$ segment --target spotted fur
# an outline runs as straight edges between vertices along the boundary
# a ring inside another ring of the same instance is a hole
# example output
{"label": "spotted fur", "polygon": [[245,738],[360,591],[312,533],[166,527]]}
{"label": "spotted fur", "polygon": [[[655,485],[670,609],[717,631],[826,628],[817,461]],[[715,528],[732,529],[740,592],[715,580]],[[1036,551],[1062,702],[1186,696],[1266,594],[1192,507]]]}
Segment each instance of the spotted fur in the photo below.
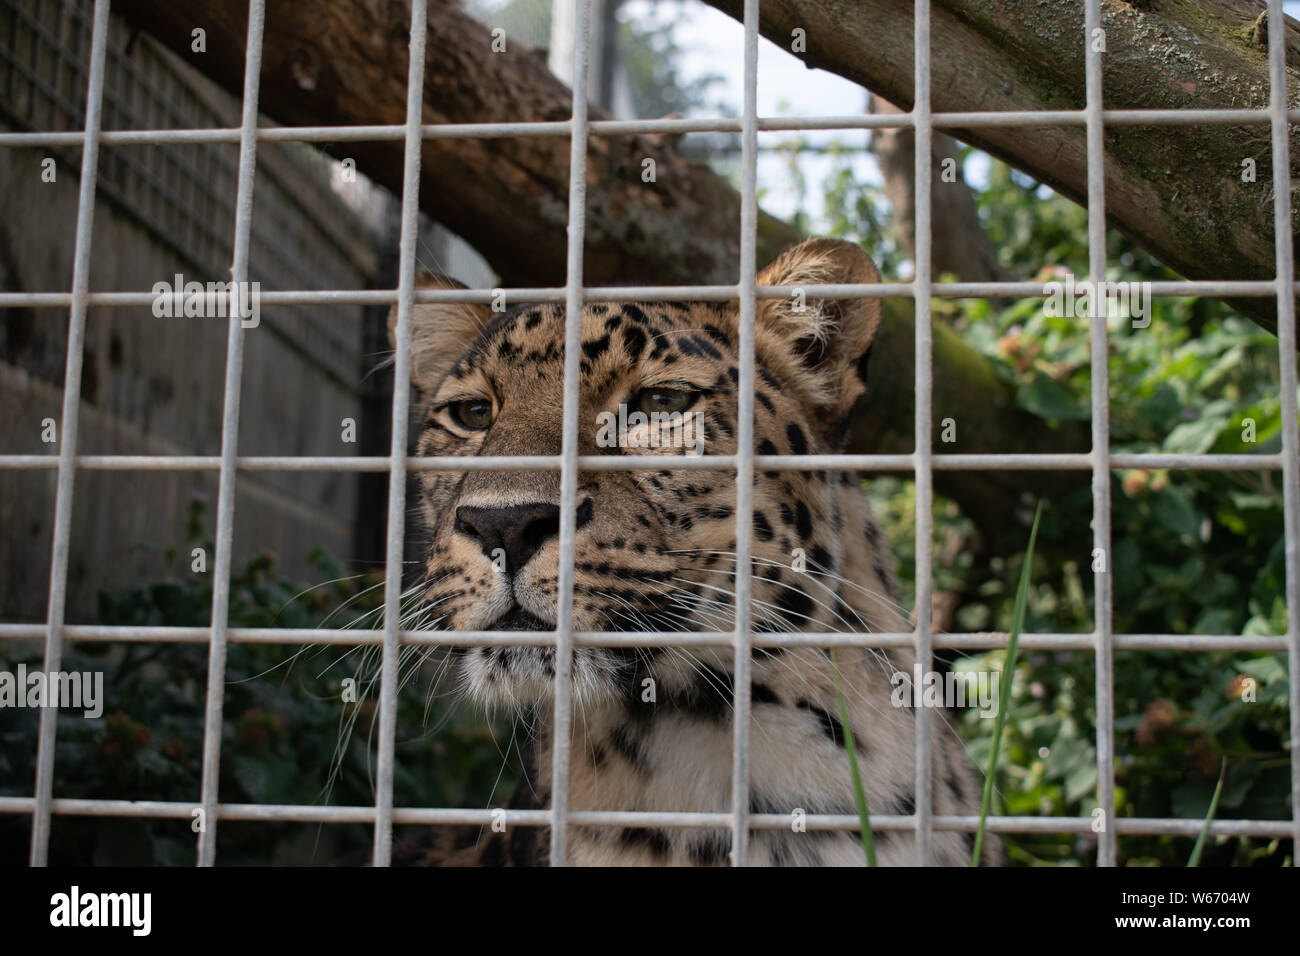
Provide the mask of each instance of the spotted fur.
{"label": "spotted fur", "polygon": [[[596,417],[654,387],[689,392],[704,423],[704,455],[731,455],[737,450],[738,306],[733,303],[594,303],[583,307],[578,443],[580,455],[662,455],[662,469],[584,471],[579,477],[572,626],[579,631],[720,631],[717,649],[574,648],[570,804],[571,810],[728,811],[732,766],[732,651],[725,646],[733,608],[736,486],[730,469],[672,469],[681,447],[613,448],[597,444]],[[426,304],[414,308],[411,362],[422,405],[419,456],[553,456],[561,452],[564,309],[558,305],[524,306],[499,315],[478,306]],[[420,471],[429,547],[425,568],[424,619],[446,629],[553,628],[556,615],[560,474],[555,471]],[[910,630],[897,602],[891,560],[855,475],[759,469],[753,477],[753,630],[896,632]],[[829,653],[816,647],[753,652],[749,768],[752,812],[788,815],[793,825],[751,833],[749,862],[774,865],[861,864],[863,852],[856,833],[797,830],[798,814],[855,814],[846,746]],[[811,296],[758,301],[753,449],[762,456],[840,451],[850,413],[866,391],[866,358],[880,318],[879,299],[834,300]],[[909,651],[837,650],[870,808],[877,814],[913,814],[916,711],[891,705],[891,674],[912,671]],[[554,650],[540,647],[477,647],[464,652],[459,663],[462,685],[482,703],[536,710],[526,778],[509,805],[537,809],[549,805]],[[725,864],[731,848],[728,830],[571,827],[567,861],[576,864]],[[399,847],[399,858],[423,864],[536,864],[548,859],[549,831],[519,826],[500,834],[481,828],[430,832]],[[870,258],[853,244],[818,238],[787,251],[757,277],[760,285],[880,282]],[[976,813],[979,784],[942,712],[932,711],[935,814]],[[954,865],[969,861],[970,834],[939,831],[932,835],[931,862]],[[886,866],[915,862],[913,837],[898,831],[877,833],[879,861]],[[462,401],[491,402],[490,425],[475,431],[457,418]],[[521,560],[500,572],[492,564],[506,550]]]}

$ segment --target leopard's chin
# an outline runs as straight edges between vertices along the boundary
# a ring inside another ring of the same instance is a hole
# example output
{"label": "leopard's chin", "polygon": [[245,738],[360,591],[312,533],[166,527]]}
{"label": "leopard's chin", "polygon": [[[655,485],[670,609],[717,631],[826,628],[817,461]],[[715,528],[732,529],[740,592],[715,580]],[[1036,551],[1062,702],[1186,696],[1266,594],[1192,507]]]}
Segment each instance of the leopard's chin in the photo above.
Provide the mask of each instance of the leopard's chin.
{"label": "leopard's chin", "polygon": [[[463,680],[471,696],[484,706],[521,709],[549,702],[554,696],[555,668],[555,647],[524,644],[468,648],[461,664]],[[612,698],[618,689],[619,656],[604,648],[574,647],[572,689],[574,705],[579,709],[595,706]],[[517,605],[481,629],[495,631],[553,631],[556,625]]]}

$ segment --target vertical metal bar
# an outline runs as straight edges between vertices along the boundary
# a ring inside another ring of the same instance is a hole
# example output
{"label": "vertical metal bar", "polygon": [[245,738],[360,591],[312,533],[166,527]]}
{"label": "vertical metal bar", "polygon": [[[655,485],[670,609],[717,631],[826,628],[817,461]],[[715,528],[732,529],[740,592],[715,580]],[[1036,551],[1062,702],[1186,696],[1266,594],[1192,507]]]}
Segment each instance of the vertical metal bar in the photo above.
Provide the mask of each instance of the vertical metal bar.
{"label": "vertical metal bar", "polygon": [[[205,709],[200,799],[202,812],[198,846],[198,866],[215,865],[220,762],[227,649],[227,634],[235,501],[237,493],[236,455],[240,416],[244,335],[243,320],[239,309],[229,309],[221,454],[213,577],[212,631],[210,644]],[[258,104],[265,8],[265,0],[250,0],[243,90],[234,240],[231,279],[237,285],[247,283],[256,159]]]}
{"label": "vertical metal bar", "polygon": [[751,556],[753,467],[753,431],[755,382],[756,242],[757,217],[756,182],[757,132],[757,79],[759,0],[744,0],[744,92],[742,122],[742,166],[739,279],[739,378],[738,382],[735,551],[736,559],[734,636],[732,812],[732,866],[745,866],[748,860],[750,707],[751,703],[751,614],[752,573]]}
{"label": "vertical metal bar", "polygon": [[[932,555],[933,533],[932,439],[932,358],[931,263],[932,231],[931,216],[932,144],[933,134],[930,111],[931,76],[930,65],[930,0],[916,0],[914,11],[914,47],[915,99],[913,113],[915,133],[915,237],[916,258],[914,282],[916,383],[914,437],[916,514],[915,611],[915,655],[923,674],[932,668]],[[916,708],[915,769],[916,864],[923,866],[930,862],[932,810],[932,726],[928,707]]]}
{"label": "vertical metal bar", "polygon": [[1106,297],[1103,293],[1106,267],[1106,242],[1102,73],[1100,0],[1087,0],[1085,18],[1086,72],[1086,105],[1089,275],[1093,292],[1090,300],[1091,420],[1092,431],[1094,556],[1099,548],[1104,563],[1094,575],[1095,641],[1097,800],[1103,815],[1103,827],[1098,834],[1098,866],[1116,865],[1113,732],[1114,714],[1112,632],[1111,538],[1108,341]]}
{"label": "vertical metal bar", "polygon": [[406,449],[410,410],[410,346],[419,220],[418,204],[422,146],[421,127],[427,27],[427,0],[417,0],[412,5],[409,45],[407,104],[399,248],[398,308],[391,427],[385,578],[384,637],[381,662],[379,733],[373,866],[388,866],[391,862],[393,794],[398,683],[401,642],[401,601],[406,509]]}
{"label": "vertical metal bar", "polygon": [[1295,276],[1292,219],[1289,132],[1287,116],[1288,92],[1286,58],[1286,22],[1280,0],[1269,0],[1269,20],[1270,109],[1271,117],[1276,260],[1278,291],[1278,341],[1280,353],[1280,371],[1284,501],[1284,546],[1286,558],[1287,637],[1289,653],[1290,757],[1291,761],[1293,841],[1300,847],[1300,438],[1297,434],[1297,373],[1294,282]]}
{"label": "vertical metal bar", "polygon": [[557,635],[554,698],[551,807],[552,815],[550,859],[553,866],[564,866],[567,860],[567,823],[572,712],[572,620],[574,579],[578,442],[579,434],[582,285],[585,236],[586,162],[588,127],[587,78],[590,10],[585,0],[575,0],[572,89],[573,95],[570,162],[568,238],[566,276],[562,454],[557,615]]}
{"label": "vertical metal bar", "polygon": [[[110,0],[95,0],[74,252],[74,267],[61,417],[58,470],[47,617],[48,628],[42,663],[46,674],[60,670],[65,616],[70,533],[72,515],[87,301],[91,263],[94,212]],[[45,706],[40,712],[30,864],[41,867],[47,862],[58,709]]]}

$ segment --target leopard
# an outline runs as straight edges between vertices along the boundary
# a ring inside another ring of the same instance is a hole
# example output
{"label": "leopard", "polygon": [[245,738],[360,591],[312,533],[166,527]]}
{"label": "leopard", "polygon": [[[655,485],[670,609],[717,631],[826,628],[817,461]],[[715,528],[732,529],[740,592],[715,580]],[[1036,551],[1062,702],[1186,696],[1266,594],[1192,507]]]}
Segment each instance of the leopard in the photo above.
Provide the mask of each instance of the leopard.
{"label": "leopard", "polygon": [[[578,469],[573,499],[571,629],[576,632],[717,632],[717,645],[571,646],[568,810],[731,813],[734,739],[736,547],[742,315],[735,297],[729,301],[581,301],[576,453],[608,467]],[[761,646],[740,657],[749,660],[748,807],[751,813],[785,815],[791,824],[749,830],[745,864],[774,866],[861,865],[867,860],[860,831],[807,826],[809,815],[857,815],[851,746],[868,812],[908,818],[916,814],[917,704],[893,692],[915,663],[910,645]],[[418,458],[560,456],[564,445],[565,302],[499,308],[442,299],[412,305],[408,351]],[[815,237],[789,248],[755,274],[755,285],[794,288],[795,295],[753,300],[752,452],[760,457],[843,452],[854,415],[871,415],[867,368],[883,311],[880,297],[822,295],[811,287],[879,284],[879,271],[863,247],[845,240]],[[560,595],[562,473],[557,469],[475,468],[418,469],[419,514],[425,533],[417,590],[421,627],[450,631],[544,632],[556,630]],[[750,634],[907,633],[913,630],[899,596],[893,559],[858,472],[755,466],[750,490]],[[523,777],[506,808],[547,809],[551,802],[557,644],[466,646],[455,651],[458,691],[482,706],[529,717]],[[567,824],[563,864],[581,866],[726,865],[733,861],[731,829]],[[429,866],[547,865],[552,860],[549,826],[433,827],[396,843],[393,863]],[[943,710],[931,710],[932,813],[969,817],[979,811],[981,779]],[[936,829],[921,861],[913,827],[875,833],[876,863],[881,866],[970,864],[974,834]],[[446,276],[421,276],[418,289],[464,289]],[[999,841],[984,842],[982,863],[1001,863]],[[387,323],[396,350],[398,308]],[[641,457],[635,467],[619,468],[618,457]],[[710,457],[728,456],[726,466],[709,467]]]}

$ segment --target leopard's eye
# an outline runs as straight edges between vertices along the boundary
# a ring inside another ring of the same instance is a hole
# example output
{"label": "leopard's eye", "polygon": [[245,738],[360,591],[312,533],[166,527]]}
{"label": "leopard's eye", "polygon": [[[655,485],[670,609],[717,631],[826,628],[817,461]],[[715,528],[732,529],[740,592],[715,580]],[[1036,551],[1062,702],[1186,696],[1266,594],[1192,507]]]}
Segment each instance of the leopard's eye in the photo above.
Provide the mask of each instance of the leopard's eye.
{"label": "leopard's eye", "polygon": [[696,397],[694,393],[675,389],[655,387],[644,389],[636,395],[636,409],[646,414],[670,414],[683,412],[692,405]]}
{"label": "leopard's eye", "polygon": [[492,423],[492,402],[482,398],[475,398],[452,403],[448,408],[454,422],[464,428],[470,430],[484,430]]}

